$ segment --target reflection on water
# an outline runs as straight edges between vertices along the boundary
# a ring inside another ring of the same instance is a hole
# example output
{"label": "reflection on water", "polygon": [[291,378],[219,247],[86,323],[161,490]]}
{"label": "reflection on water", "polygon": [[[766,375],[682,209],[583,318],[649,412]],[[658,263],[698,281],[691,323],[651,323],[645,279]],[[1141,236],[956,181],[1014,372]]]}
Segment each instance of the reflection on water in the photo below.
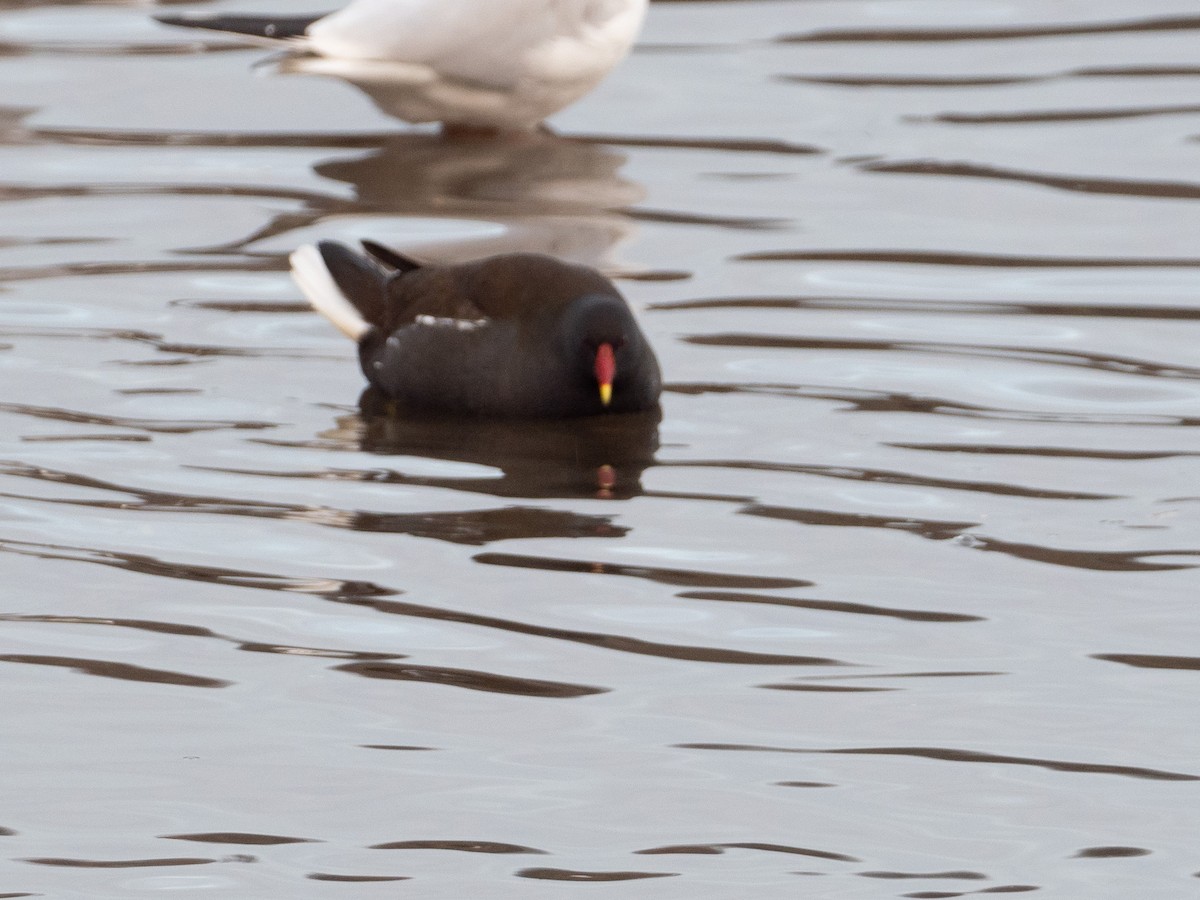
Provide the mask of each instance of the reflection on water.
{"label": "reflection on water", "polygon": [[[355,89],[331,79],[254,77],[262,49],[157,26],[139,3],[0,3],[0,563],[0,665],[7,788],[0,824],[0,895],[122,898],[179,890],[219,897],[294,898],[299,885],[409,881],[427,894],[513,898],[565,881],[605,894],[646,886],[666,896],[794,897],[798,886],[860,900],[1040,892],[1064,896],[1185,896],[1200,868],[1188,812],[1195,806],[1195,605],[1198,385],[1196,16],[1169,2],[1065,4],[655,2],[643,45],[611,79],[540,133],[511,141],[448,140],[385,120]],[[661,415],[511,424],[399,417],[366,392],[352,348],[305,306],[283,270],[298,242],[361,236],[446,260],[520,247],[598,265],[620,277],[669,379]]]}
{"label": "reflection on water", "polygon": [[[479,245],[458,237],[439,243],[422,242],[424,249],[446,260],[468,259],[484,253],[531,249],[593,266],[611,267],[610,250],[632,232],[631,223],[618,211],[641,201],[644,189],[618,174],[626,158],[610,149],[542,133],[488,139],[452,139],[430,134],[402,134],[386,137],[378,148],[364,155],[323,160],[314,167],[318,175],[348,185],[354,193],[353,211],[357,214],[484,220],[506,225],[503,233],[490,235]],[[282,225],[294,225],[286,220],[267,233],[276,234]],[[366,236],[381,237],[376,225]]]}

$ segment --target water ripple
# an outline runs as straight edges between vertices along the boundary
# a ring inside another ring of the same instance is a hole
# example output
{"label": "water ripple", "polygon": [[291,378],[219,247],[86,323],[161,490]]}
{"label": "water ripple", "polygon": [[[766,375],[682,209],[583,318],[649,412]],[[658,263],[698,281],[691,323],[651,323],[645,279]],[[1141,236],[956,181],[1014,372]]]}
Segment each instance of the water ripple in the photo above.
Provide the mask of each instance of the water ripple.
{"label": "water ripple", "polygon": [[786,845],[755,842],[722,842],[724,843],[674,845],[634,851],[636,854],[647,855],[698,854],[721,854],[727,849],[745,849],[805,856],[835,861],[854,862],[861,861],[855,857],[840,853]]}
{"label": "water ripple", "polygon": [[[952,540],[967,549],[998,553],[1029,561],[1085,570],[1120,572],[1140,572],[1182,570],[1200,566],[1200,550],[1180,549],[1109,551],[1075,550],[998,539],[971,532],[979,523],[946,522],[905,517],[901,518],[788,507],[755,505],[739,510],[741,514],[795,522],[800,524],[833,527],[860,527],[906,531],[927,539],[941,541]],[[1196,558],[1197,562],[1160,562],[1153,559],[1159,557],[1183,557]]]}
{"label": "water ripple", "polygon": [[686,743],[673,746],[685,749],[811,754],[898,756],[945,761],[1028,766],[1063,772],[1093,774],[1109,774],[1138,779],[1169,781],[1200,781],[1200,776],[1148,768],[1105,764],[1097,764],[1002,755],[960,749],[931,747],[863,747],[828,749],[813,749],[714,743]]}
{"label": "water ripple", "polygon": [[371,845],[368,849],[395,850],[446,850],[462,852],[490,854],[546,854],[547,851],[531,847],[508,843],[487,841],[447,840],[404,840]]}
{"label": "water ripple", "polygon": [[30,654],[0,654],[0,662],[67,668],[78,673],[120,680],[203,688],[222,688],[232,685],[231,681],[192,675],[178,672],[143,667],[114,661]]}
{"label": "water ripple", "polygon": [[[862,171],[873,173],[919,175],[992,180],[1038,185],[1066,191],[1093,194],[1171,199],[1200,199],[1200,184],[1189,182],[1147,180],[1071,175],[1055,175],[966,162],[931,160],[910,161],[874,161],[863,163],[858,166]],[[1189,318],[1197,318],[1197,311],[1191,308]]]}
{"label": "water ripple", "polygon": [[464,669],[381,662],[358,662],[335,667],[339,670],[368,678],[453,686],[477,691],[521,696],[568,699],[609,692],[610,688],[578,685],[526,678],[522,678]]}
{"label": "water ripple", "polygon": [[[7,402],[0,402],[0,412],[72,423],[132,429],[151,433],[174,434],[191,434],[199,432],[223,430],[260,430],[278,427],[275,423],[256,421],[184,420],[145,419],[111,416],[65,409]],[[13,474],[7,471],[9,463],[0,463],[7,468],[5,474]]]}
{"label": "water ripple", "polygon": [[473,560],[482,564],[551,571],[609,575],[638,578],[673,586],[719,588],[756,588],[760,589],[806,587],[813,586],[811,581],[789,578],[740,575],[702,571],[650,567],[585,560],[568,560],[527,555],[489,552],[475,555]]}
{"label": "water ripple", "polygon": [[655,303],[648,306],[651,311],[726,310],[825,310],[980,316],[1035,316],[1071,318],[1110,318],[1183,320],[1194,321],[1200,318],[1200,312],[1193,306],[1175,306],[1140,304],[1044,302],[1019,303],[973,300],[901,299],[886,297],[808,296],[764,296],[760,297],[725,297]]}
{"label": "water ripple", "polygon": [[985,125],[1032,124],[1046,124],[1134,119],[1160,116],[1193,115],[1200,112],[1200,104],[1176,104],[1159,106],[1080,109],[1038,110],[990,113],[943,113],[928,117],[913,117],[917,121],[925,120],[951,124]]}
{"label": "water ripple", "polygon": [[979,493],[1040,499],[1097,501],[1119,499],[1120,495],[1090,493],[1037,488],[1028,488],[1004,483],[969,481],[915,475],[889,470],[809,464],[791,464],[760,462],[748,460],[689,460],[661,463],[661,467],[678,468],[726,468],[811,475],[844,480],[966,491]]}
{"label": "water ripple", "polygon": [[536,507],[513,507],[465,511],[416,513],[384,513],[239,499],[198,496],[128,487],[82,475],[11,462],[0,462],[0,474],[115,492],[136,498],[107,500],[71,498],[51,498],[0,492],[0,496],[29,501],[97,509],[151,512],[180,512],[303,521],[355,531],[406,535],[468,545],[485,545],[496,541],[540,537],[620,537],[628,530],[614,524],[612,518]]}
{"label": "water ripple", "polygon": [[741,261],[807,262],[861,262],[965,267],[1059,269],[1156,268],[1200,268],[1200,257],[1124,257],[1104,256],[1090,257],[1058,255],[1034,255],[958,252],[946,250],[832,250],[793,250],[759,251],[742,254],[734,258]]}
{"label": "water ripple", "polygon": [[1200,30],[1200,16],[1165,16],[1107,22],[1050,24],[1046,25],[1021,25],[988,29],[974,28],[933,29],[929,28],[901,29],[835,29],[783,36],[777,41],[789,43],[896,42],[941,42],[1027,39],[1136,33],[1149,33]]}
{"label": "water ripple", "polygon": [[625,871],[585,871],[540,867],[520,869],[516,874],[518,877],[541,880],[579,882],[614,882],[678,876],[682,873]]}
{"label": "water ripple", "polygon": [[[32,857],[21,860],[36,865],[76,868],[94,868],[113,869],[186,866],[209,864],[217,862],[217,860],[208,858],[190,858],[186,857],[116,860],[103,860],[50,857]],[[5,894],[0,896],[8,897],[15,896],[33,896],[22,894]]]}
{"label": "water ripple", "polygon": [[908,621],[946,623],[962,623],[987,621],[982,617],[971,615],[933,611],[902,609],[853,602],[817,600],[725,591],[689,591],[678,594],[680,598],[724,602],[760,604],[861,615],[888,617]]}
{"label": "water ripple", "polygon": [[[405,658],[405,654],[371,652],[292,645],[271,644],[255,641],[245,641],[216,632],[204,627],[156,621],[64,615],[0,614],[0,622],[75,625],[94,625],[125,628],[165,635],[210,638],[231,643],[239,650],[283,655],[352,660],[363,662],[388,661]],[[1,544],[0,549],[8,549]]]}
{"label": "water ripple", "polygon": [[914,413],[1005,422],[1040,422],[1045,423],[1159,427],[1200,427],[1200,417],[1161,415],[1122,415],[1072,412],[1066,413],[998,408],[962,402],[945,398],[897,392],[846,389],[775,383],[677,383],[664,385],[664,391],[688,395],[711,394],[746,394],[822,400],[844,403],[847,411],[871,413]]}
{"label": "water ripple", "polygon": [[369,608],[386,614],[457,623],[593,646],[621,652],[687,661],[750,665],[840,666],[848,664],[833,658],[755,652],[724,648],[659,643],[618,635],[562,629],[407,602],[385,599],[400,592],[370,582],[315,578],[304,578],[164,561],[146,555],[30,542],[2,540],[0,550],[43,558],[88,562],[149,575],[241,587],[292,592],[320,596],[334,602]]}
{"label": "water ripple", "polygon": [[204,833],[174,834],[157,835],[157,838],[215,844],[224,844],[270,846],[304,843],[320,843],[316,839],[257,833],[231,832],[208,832]]}
{"label": "water ripple", "polygon": [[1137,668],[1200,671],[1200,657],[1171,656],[1140,654],[1092,654],[1091,658],[1104,661],[1119,663]]}
{"label": "water ripple", "polygon": [[966,454],[1030,456],[1052,458],[1108,460],[1117,461],[1141,461],[1193,457],[1200,456],[1200,452],[1190,451],[1135,451],[1043,446],[1011,446],[1007,445],[888,442],[885,446],[937,453],[962,453]]}

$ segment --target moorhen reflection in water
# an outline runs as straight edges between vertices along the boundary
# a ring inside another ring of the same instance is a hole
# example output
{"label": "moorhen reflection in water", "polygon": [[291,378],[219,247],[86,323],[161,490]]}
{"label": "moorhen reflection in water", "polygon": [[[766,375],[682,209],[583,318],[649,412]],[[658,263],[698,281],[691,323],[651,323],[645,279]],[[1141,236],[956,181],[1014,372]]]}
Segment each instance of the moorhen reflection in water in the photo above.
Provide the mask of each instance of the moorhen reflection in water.
{"label": "moorhen reflection in water", "polygon": [[659,442],[660,411],[555,419],[465,419],[460,417],[395,415],[393,403],[379,390],[369,387],[359,398],[360,414],[339,417],[336,429],[322,436],[382,456],[407,456],[478,465],[498,469],[500,473],[471,476],[409,476],[396,472],[372,475],[382,480],[443,487],[509,498],[585,498],[626,499],[642,494],[641,475],[654,461]]}

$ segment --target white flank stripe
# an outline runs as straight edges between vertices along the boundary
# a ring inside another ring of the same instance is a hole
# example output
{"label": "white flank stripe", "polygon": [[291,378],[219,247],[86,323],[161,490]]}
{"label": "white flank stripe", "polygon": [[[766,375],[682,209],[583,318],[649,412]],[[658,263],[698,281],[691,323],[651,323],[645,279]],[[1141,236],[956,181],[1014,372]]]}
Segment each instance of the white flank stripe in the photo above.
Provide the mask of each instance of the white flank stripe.
{"label": "white flank stripe", "polygon": [[415,316],[415,325],[430,327],[449,328],[464,331],[474,330],[486,324],[487,319],[466,320],[449,317],[437,317],[424,314]]}
{"label": "white flank stripe", "polygon": [[315,309],[328,318],[336,327],[353,340],[359,341],[372,327],[344,295],[329,272],[318,248],[313,245],[303,245],[290,255],[291,273],[293,279]]}

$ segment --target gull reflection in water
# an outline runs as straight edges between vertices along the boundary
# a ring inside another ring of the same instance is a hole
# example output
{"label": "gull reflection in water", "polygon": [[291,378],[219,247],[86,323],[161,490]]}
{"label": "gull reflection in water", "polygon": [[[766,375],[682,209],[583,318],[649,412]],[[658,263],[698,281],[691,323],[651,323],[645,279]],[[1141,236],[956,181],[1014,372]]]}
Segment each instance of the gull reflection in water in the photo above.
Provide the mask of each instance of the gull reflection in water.
{"label": "gull reflection in water", "polygon": [[618,175],[626,157],[608,148],[543,133],[536,133],[472,139],[452,139],[424,133],[390,135],[379,148],[362,155],[324,161],[313,167],[320,176],[352,186],[355,197],[351,212],[371,214],[370,236],[387,244],[387,224],[376,217],[385,216],[466,220],[497,224],[484,237],[453,235],[448,239],[421,237],[419,223],[395,222],[400,235],[440,261],[456,261],[495,252],[524,251],[547,253],[566,260],[611,269],[610,251],[632,231],[633,223],[621,210],[639,202],[644,194],[642,187]]}

